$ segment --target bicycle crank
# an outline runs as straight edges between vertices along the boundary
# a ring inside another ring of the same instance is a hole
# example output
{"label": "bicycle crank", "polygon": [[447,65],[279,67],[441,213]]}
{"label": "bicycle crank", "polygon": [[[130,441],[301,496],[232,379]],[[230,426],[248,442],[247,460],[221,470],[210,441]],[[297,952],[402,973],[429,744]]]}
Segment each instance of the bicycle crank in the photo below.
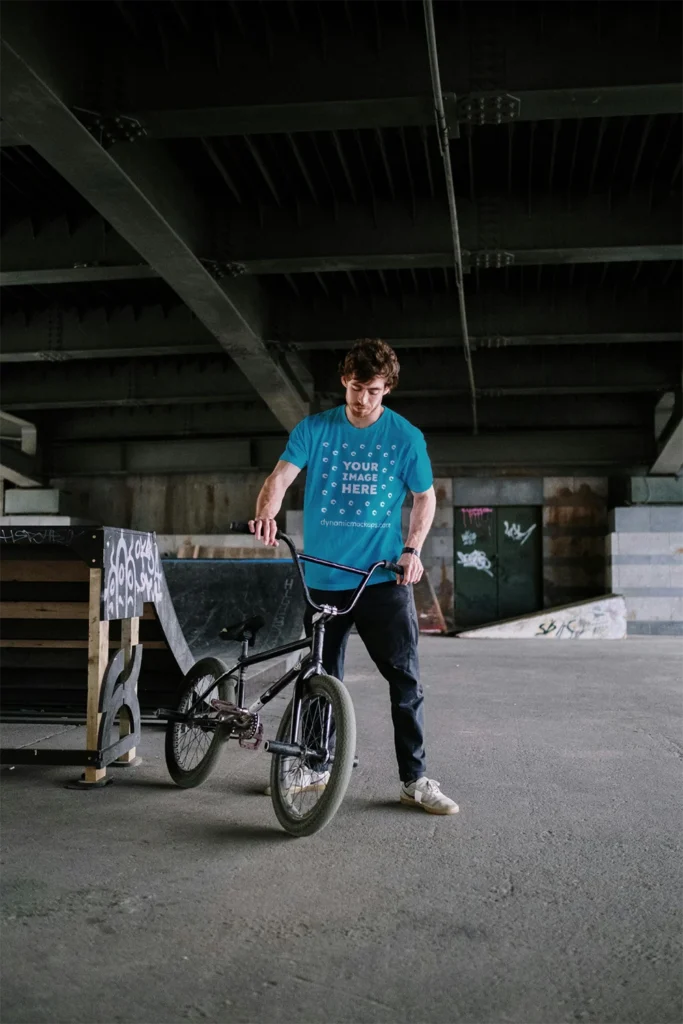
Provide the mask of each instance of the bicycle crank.
{"label": "bicycle crank", "polygon": [[246,749],[257,750],[261,745],[263,737],[263,727],[258,714],[251,713],[246,709],[238,707],[232,703],[215,697],[210,702],[212,709],[217,712],[219,721],[230,728],[233,734],[237,736],[240,746]]}

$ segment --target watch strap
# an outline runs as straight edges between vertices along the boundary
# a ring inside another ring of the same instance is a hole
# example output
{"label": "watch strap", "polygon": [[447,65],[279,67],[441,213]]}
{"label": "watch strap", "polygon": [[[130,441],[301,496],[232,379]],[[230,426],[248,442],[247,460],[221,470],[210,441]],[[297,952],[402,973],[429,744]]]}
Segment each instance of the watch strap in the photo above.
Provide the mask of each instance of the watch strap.
{"label": "watch strap", "polygon": [[411,554],[420,557],[420,550],[413,547],[405,546],[402,551],[402,554]]}

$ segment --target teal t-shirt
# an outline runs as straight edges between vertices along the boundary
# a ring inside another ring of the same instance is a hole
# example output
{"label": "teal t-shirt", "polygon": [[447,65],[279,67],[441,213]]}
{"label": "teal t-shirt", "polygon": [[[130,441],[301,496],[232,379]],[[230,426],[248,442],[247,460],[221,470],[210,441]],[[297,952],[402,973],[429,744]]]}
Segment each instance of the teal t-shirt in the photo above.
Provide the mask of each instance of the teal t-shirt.
{"label": "teal t-shirt", "polygon": [[[281,459],[307,471],[304,505],[304,549],[306,554],[364,569],[381,560],[398,560],[402,551],[401,508],[408,489],[417,494],[429,490],[434,480],[423,434],[404,418],[386,407],[378,420],[368,428],[355,428],[347,419],[345,405],[305,418],[293,430]],[[349,573],[307,563],[305,572],[308,585],[316,589],[342,590],[356,587],[361,578]],[[396,579],[394,575],[379,569],[372,577],[372,584]]]}

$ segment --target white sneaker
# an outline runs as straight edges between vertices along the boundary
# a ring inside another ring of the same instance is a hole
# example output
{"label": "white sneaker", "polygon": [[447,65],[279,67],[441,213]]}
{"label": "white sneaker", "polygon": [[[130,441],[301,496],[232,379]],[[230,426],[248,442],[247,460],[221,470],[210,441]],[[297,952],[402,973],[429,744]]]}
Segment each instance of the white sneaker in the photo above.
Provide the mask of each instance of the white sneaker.
{"label": "white sneaker", "polygon": [[459,807],[455,802],[443,794],[440,789],[440,783],[424,776],[408,785],[402,783],[400,794],[400,802],[407,805],[419,806],[429,813],[441,815],[449,815],[458,813]]}
{"label": "white sneaker", "polygon": [[[309,770],[303,770],[294,783],[285,790],[287,795],[293,795],[306,792],[318,792],[324,790],[330,778],[330,771],[316,772]],[[271,796],[272,792],[270,784],[264,788],[264,795]]]}

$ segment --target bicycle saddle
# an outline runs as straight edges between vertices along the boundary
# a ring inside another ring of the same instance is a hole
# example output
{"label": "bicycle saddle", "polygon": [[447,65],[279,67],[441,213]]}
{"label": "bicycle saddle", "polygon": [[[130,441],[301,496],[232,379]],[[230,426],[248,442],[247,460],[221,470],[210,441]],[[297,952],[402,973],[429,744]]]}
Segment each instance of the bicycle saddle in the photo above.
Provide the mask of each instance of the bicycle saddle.
{"label": "bicycle saddle", "polygon": [[266,624],[264,619],[261,615],[256,615],[240,621],[240,622],[224,627],[219,634],[220,639],[229,642],[242,642],[245,640],[249,640],[249,646],[253,646],[257,632]]}

